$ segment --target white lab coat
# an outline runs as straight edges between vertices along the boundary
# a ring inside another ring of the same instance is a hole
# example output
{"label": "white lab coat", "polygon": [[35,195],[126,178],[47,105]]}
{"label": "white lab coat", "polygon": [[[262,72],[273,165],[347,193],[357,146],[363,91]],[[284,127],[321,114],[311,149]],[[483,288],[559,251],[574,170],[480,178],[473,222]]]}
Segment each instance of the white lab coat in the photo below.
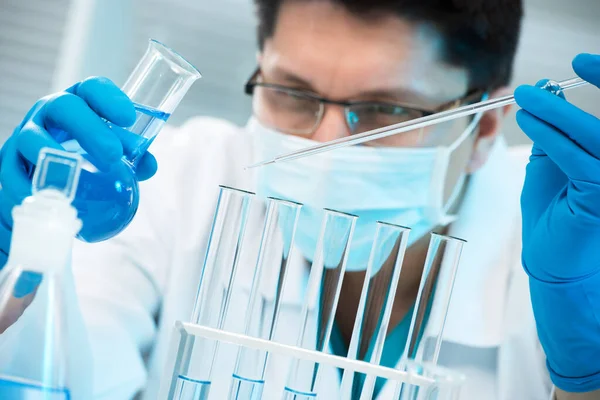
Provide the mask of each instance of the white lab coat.
{"label": "white lab coat", "polygon": [[[154,178],[141,184],[141,201],[139,211],[130,227],[122,234],[107,242],[96,244],[76,243],[73,262],[81,306],[89,328],[94,354],[95,399],[128,400],[143,390],[142,399],[155,399],[158,392],[174,321],[190,319],[220,184],[250,190],[254,189],[254,177],[242,168],[253,160],[251,140],[245,131],[226,122],[209,118],[194,118],[179,128],[166,128],[151,148],[159,161],[159,170]],[[538,341],[529,296],[527,278],[520,266],[520,224],[519,201],[528,149],[508,150],[503,141],[498,141],[488,164],[473,177],[457,221],[452,225],[450,234],[467,240],[456,282],[442,346],[441,364],[465,373],[468,379],[460,400],[548,400],[552,386],[546,370],[544,355]],[[299,261],[290,271],[298,285],[288,290],[282,306],[279,338],[294,337],[297,317],[300,312],[302,284],[306,280],[307,270]],[[227,390],[230,371],[227,364],[235,355],[234,350],[225,345],[213,391]],[[268,380],[275,384],[266,388],[266,394],[282,385],[286,376],[285,361],[280,360],[271,364]],[[243,318],[236,314],[247,302],[248,287],[242,287],[233,300],[230,329],[237,329]],[[339,380],[335,370],[326,370],[322,399],[338,398]],[[386,385],[377,399],[392,399],[392,385]],[[252,270],[247,268],[241,270],[242,281],[249,282]],[[226,399],[226,393],[221,394],[211,398]]]}

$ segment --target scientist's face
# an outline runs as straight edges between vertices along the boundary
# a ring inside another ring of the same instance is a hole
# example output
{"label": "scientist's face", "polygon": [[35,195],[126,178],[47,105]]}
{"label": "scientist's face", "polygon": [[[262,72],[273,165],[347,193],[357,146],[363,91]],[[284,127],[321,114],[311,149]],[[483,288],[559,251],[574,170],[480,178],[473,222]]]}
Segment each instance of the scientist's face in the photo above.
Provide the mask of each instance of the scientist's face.
{"label": "scientist's face", "polygon": [[[266,40],[262,51],[259,55],[260,81],[292,88],[336,101],[361,101],[388,104],[410,105],[419,110],[434,111],[468,94],[468,74],[466,69],[448,64],[442,60],[443,37],[430,25],[405,21],[397,17],[384,15],[367,18],[358,18],[335,3],[316,1],[288,1],[283,4],[280,10],[274,34]],[[484,163],[498,128],[500,116],[495,112],[482,117],[481,128],[454,153],[451,170],[474,170]],[[470,120],[465,119],[422,131],[409,132],[384,139],[371,145],[397,147],[425,147],[451,144],[462,132]],[[324,142],[352,134],[344,106],[326,104],[318,125],[308,133],[285,132]],[[283,114],[276,108],[264,112],[261,117],[269,125],[277,125]],[[283,104],[277,99],[259,99],[277,104]]]}

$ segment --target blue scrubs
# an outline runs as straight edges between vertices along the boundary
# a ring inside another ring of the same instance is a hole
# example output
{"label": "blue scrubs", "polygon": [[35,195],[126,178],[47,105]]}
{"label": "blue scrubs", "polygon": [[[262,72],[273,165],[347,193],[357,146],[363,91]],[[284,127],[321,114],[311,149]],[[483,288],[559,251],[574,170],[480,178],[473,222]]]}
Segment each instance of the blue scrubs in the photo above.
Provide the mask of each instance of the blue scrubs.
{"label": "blue scrubs", "polygon": [[[404,351],[407,340],[414,307],[409,311],[401,322],[395,327],[391,331],[386,337],[380,363],[380,365],[391,368],[395,368],[399,361]],[[344,341],[336,322],[333,327],[330,342],[334,354],[345,357],[348,352],[348,347]],[[365,379],[365,375],[361,374],[355,374],[354,382],[351,399],[359,399]],[[377,378],[374,393],[374,398],[378,395],[386,381],[384,378]],[[373,337],[366,354],[363,360],[370,360],[375,343],[375,337]],[[344,370],[339,370],[341,379]]]}

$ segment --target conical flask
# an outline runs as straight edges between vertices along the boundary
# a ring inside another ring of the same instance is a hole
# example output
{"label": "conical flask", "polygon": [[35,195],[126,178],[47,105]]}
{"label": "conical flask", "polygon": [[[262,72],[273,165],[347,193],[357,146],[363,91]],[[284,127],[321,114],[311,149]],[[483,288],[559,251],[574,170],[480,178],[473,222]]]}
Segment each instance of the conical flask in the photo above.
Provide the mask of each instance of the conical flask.
{"label": "conical flask", "polygon": [[33,194],[13,209],[14,226],[8,262],[0,274],[0,399],[23,400],[86,400],[91,398],[91,353],[84,324],[78,305],[70,262],[74,239],[82,225],[77,216],[77,211],[71,204],[75,196],[81,168],[81,155],[46,148],[41,151],[33,181]]}
{"label": "conical flask", "polygon": [[136,110],[136,121],[131,127],[122,128],[107,122],[113,131],[123,143],[124,154],[121,160],[108,168],[101,169],[96,160],[82,148],[77,140],[68,132],[52,126],[48,127],[49,134],[67,150],[83,155],[82,171],[79,186],[73,204],[78,209],[78,216],[83,222],[83,226],[78,235],[79,240],[91,243],[107,240],[123,231],[131,222],[137,211],[139,204],[139,186],[135,171],[138,163],[194,82],[201,77],[200,72],[180,55],[173,50],[155,40],[150,40],[146,51],[121,89],[132,101]]}

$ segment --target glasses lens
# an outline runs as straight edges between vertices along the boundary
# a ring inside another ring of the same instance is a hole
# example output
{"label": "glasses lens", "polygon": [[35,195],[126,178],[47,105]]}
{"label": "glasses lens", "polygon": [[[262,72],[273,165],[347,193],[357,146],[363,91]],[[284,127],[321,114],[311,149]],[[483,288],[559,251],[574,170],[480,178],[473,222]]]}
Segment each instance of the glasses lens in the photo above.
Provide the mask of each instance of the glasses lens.
{"label": "glasses lens", "polygon": [[377,104],[369,104],[367,105],[357,105],[351,106],[349,112],[350,116],[349,119],[352,124],[353,134],[361,133],[367,131],[380,128],[399,123],[405,122],[412,119],[417,118],[422,115],[417,111],[411,110],[401,107],[393,105]]}
{"label": "glasses lens", "polygon": [[322,113],[321,103],[317,100],[297,92],[290,90],[261,86],[257,86],[254,91],[253,108],[255,114],[260,121],[264,124],[282,132],[297,134],[309,134],[313,132],[318,123]]}

